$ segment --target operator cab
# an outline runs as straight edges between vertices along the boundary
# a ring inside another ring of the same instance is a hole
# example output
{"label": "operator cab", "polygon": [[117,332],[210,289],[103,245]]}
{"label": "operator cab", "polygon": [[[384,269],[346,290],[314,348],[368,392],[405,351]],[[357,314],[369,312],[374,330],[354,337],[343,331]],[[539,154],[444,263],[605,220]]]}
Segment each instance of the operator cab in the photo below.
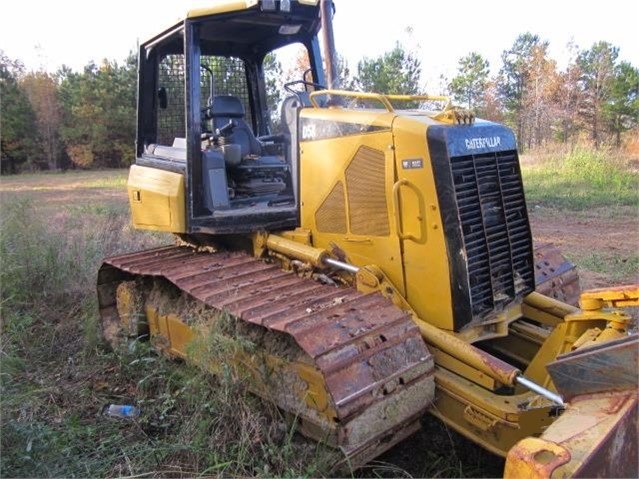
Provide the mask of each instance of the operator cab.
{"label": "operator cab", "polygon": [[189,12],[186,19],[142,45],[139,52],[139,69],[136,165],[178,173],[184,175],[184,197],[185,233],[227,234],[296,227],[299,218],[298,149],[294,131],[297,127],[297,109],[303,100],[296,96],[286,99],[269,72],[276,52],[290,45],[297,45],[306,53],[308,80],[292,82],[303,85],[325,84],[317,32],[320,28],[319,0],[298,1],[246,1],[247,8],[238,9],[241,2],[231,2]]}

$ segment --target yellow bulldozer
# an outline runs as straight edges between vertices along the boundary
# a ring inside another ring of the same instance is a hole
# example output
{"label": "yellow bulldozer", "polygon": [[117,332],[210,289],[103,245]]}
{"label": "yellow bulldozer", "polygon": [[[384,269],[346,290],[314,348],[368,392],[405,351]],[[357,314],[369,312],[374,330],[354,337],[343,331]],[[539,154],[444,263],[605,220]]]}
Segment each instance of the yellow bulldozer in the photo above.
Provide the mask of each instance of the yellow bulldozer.
{"label": "yellow bulldozer", "polygon": [[[252,391],[272,401],[296,422],[299,432],[335,448],[351,468],[361,467],[415,432],[427,412],[506,461],[505,477],[637,477],[637,337],[632,317],[621,308],[638,304],[637,285],[581,293],[580,308],[571,303],[579,295],[573,269],[549,247],[533,248],[515,137],[506,126],[478,119],[444,97],[391,95],[339,90],[332,25],[334,6],[331,0],[231,0],[194,11],[139,47],[139,65],[136,161],[130,169],[127,188],[134,227],[173,233],[175,244],[105,259],[98,275],[98,294],[103,335],[114,346],[145,336],[161,354],[191,360],[215,373],[221,367],[205,355],[207,338],[221,320],[226,322],[226,334],[248,341],[255,347],[220,358],[248,374]],[[292,47],[306,58],[298,78],[284,85],[285,98],[275,104],[267,79],[269,57]]]}

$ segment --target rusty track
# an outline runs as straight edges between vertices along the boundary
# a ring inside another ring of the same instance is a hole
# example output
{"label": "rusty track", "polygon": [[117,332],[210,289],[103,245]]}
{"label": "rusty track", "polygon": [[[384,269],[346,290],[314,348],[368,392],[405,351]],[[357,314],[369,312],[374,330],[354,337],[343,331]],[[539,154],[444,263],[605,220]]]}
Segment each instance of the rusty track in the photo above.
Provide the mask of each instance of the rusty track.
{"label": "rusty track", "polygon": [[580,293],[579,279],[575,265],[567,261],[556,247],[549,243],[542,243],[535,246],[534,250],[535,270],[536,291],[540,293],[566,303],[577,307]]}
{"label": "rusty track", "polygon": [[320,384],[307,384],[308,388],[325,388],[332,420],[318,419],[322,415],[301,404],[277,404],[282,408],[302,417],[307,425],[301,432],[320,440],[333,437],[336,445],[344,452],[352,465],[364,464],[416,430],[421,416],[434,397],[433,360],[410,316],[379,294],[362,294],[351,288],[346,289],[326,285],[283,271],[279,267],[238,252],[201,253],[187,247],[171,246],[106,259],[98,275],[98,293],[102,323],[117,320],[116,289],[121,282],[137,278],[165,278],[182,292],[216,310],[227,312],[236,318],[269,331],[287,334],[307,356],[303,362],[311,365],[321,378]]}

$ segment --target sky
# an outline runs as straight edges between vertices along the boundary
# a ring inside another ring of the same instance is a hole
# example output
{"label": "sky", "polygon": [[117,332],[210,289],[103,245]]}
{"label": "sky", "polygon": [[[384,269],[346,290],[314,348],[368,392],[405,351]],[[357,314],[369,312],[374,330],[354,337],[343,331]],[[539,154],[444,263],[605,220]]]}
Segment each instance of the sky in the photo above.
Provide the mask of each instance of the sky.
{"label": "sky", "polygon": [[[440,75],[451,79],[455,74],[459,59],[475,51],[489,61],[492,75],[501,67],[501,53],[511,47],[520,34],[530,32],[549,42],[549,53],[562,69],[572,56],[567,46],[570,42],[582,50],[588,50],[596,41],[606,41],[619,48],[619,58],[639,68],[639,26],[636,15],[630,13],[627,0],[608,0],[604,4],[585,2],[581,0],[534,0],[526,3],[509,0],[465,0],[432,2],[427,0],[334,0],[336,5],[334,32],[337,50],[348,62],[351,71],[356,71],[358,59],[374,58],[393,48],[398,41],[421,61],[424,82],[430,93],[436,94]],[[104,58],[122,62],[137,45],[179,21],[189,9],[210,5],[214,0],[110,0],[106,1],[78,0],[19,0],[0,2],[0,48],[9,58],[22,60],[28,70],[44,69],[53,72],[64,64],[79,72],[92,60],[99,64]]]}

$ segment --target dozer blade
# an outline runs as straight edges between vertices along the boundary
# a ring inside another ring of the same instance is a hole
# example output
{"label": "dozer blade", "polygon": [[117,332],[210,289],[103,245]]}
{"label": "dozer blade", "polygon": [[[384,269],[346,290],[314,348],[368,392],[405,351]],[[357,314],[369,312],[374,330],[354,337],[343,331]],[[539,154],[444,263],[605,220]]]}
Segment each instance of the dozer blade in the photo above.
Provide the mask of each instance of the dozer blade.
{"label": "dozer blade", "polygon": [[569,401],[576,396],[612,391],[636,390],[639,386],[639,371],[638,367],[639,345],[639,337],[636,333],[622,338],[602,343],[559,356],[555,361],[547,365],[548,371],[557,389],[565,400]]}
{"label": "dozer blade", "polygon": [[[115,330],[131,332],[122,313],[122,297],[141,296],[154,344],[170,354],[199,361],[186,352],[189,344],[207,338],[202,332],[224,314],[243,327],[236,329],[256,344],[257,352],[250,357],[252,371],[263,371],[250,386],[253,391],[271,401],[295,417],[303,434],[340,449],[348,466],[357,469],[418,429],[420,418],[434,398],[433,360],[412,318],[380,294],[363,294],[351,288],[340,288],[316,282],[239,252],[204,253],[185,247],[173,246],[105,259],[98,276],[98,293],[102,325],[107,337],[112,337]],[[124,284],[136,284],[128,296],[119,292]],[[193,317],[193,311],[200,311],[199,317]],[[223,359],[230,362],[238,359],[230,357]]]}
{"label": "dozer blade", "polygon": [[639,336],[635,334],[621,339],[582,349],[560,356],[547,367],[559,392],[568,403],[565,412],[538,438],[527,438],[516,444],[508,453],[504,476],[510,478],[616,477],[639,477],[638,428],[638,372]]}
{"label": "dozer blade", "polygon": [[553,245],[549,243],[541,243],[534,246],[535,273],[536,291],[544,295],[577,307],[580,294],[580,288],[578,275],[575,265],[566,260],[558,249]]}

